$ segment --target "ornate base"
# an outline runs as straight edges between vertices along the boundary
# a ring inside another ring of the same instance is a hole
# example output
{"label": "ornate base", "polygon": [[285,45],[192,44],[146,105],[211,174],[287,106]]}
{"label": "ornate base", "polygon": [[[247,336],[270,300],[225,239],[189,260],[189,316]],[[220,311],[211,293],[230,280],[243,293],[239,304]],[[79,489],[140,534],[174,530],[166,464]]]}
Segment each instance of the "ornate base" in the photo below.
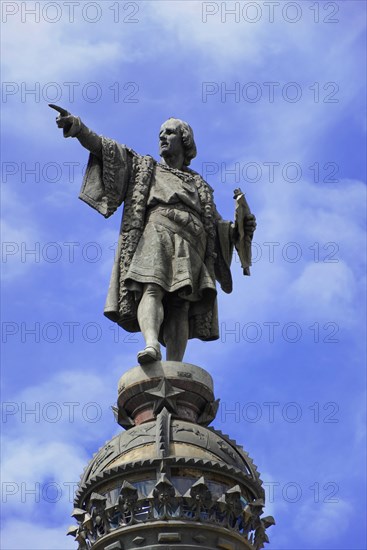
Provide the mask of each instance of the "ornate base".
{"label": "ornate base", "polygon": [[110,441],[96,454],[84,472],[75,499],[76,508],[73,514],[80,526],[69,529],[82,550],[129,550],[135,548],[169,550],[175,548],[196,549],[259,550],[268,539],[264,530],[275,521],[271,517],[260,519],[264,503],[264,491],[256,468],[246,452],[227,436],[206,426],[215,416],[218,404],[214,397],[212,379],[206,371],[193,365],[177,362],[154,362],[147,367],[137,366],[121,376],[118,389],[118,405],[115,411],[118,423],[126,429]]}

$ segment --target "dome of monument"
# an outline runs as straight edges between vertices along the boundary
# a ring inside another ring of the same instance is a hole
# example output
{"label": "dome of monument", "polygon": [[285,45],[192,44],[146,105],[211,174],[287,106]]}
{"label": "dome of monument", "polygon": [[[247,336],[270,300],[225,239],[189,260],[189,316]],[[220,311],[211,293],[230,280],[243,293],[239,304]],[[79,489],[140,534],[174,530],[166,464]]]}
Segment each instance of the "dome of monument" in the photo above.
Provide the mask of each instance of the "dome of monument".
{"label": "dome of monument", "polygon": [[[104,480],[119,479],[123,471],[127,476],[130,469],[133,473],[133,478],[144,469],[149,469],[160,462],[164,456],[166,464],[176,465],[182,469],[186,466],[193,471],[196,465],[197,474],[192,479],[201,477],[201,470],[205,470],[207,475],[209,469],[213,471],[213,478],[217,478],[219,472],[229,478],[225,486],[233,485],[232,481],[245,483],[253,493],[253,498],[261,498],[263,494],[257,469],[246,452],[227,436],[215,429],[197,425],[190,422],[179,420],[173,420],[170,414],[165,408],[158,416],[157,420],[143,423],[117,435],[103,446],[96,454],[87,467],[81,479],[78,494],[88,492],[88,488],[96,490],[96,485],[104,485]],[[166,424],[165,429],[160,429],[159,423]],[[182,487],[185,482],[176,482]]]}

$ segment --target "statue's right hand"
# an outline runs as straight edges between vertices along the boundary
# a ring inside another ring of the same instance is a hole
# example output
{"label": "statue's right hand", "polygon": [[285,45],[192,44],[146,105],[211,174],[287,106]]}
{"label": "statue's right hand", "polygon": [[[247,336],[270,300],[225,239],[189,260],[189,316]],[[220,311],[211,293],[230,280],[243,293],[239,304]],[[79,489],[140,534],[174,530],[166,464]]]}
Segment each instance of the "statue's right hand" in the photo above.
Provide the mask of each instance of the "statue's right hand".
{"label": "statue's right hand", "polygon": [[62,128],[65,137],[70,137],[69,133],[72,127],[77,127],[78,125],[79,119],[63,108],[53,104],[49,104],[50,107],[58,112],[59,114],[56,119],[56,123],[58,128]]}
{"label": "statue's right hand", "polygon": [[69,129],[75,121],[76,117],[75,117],[72,115],[63,116],[59,115],[56,119],[56,121],[58,128]]}

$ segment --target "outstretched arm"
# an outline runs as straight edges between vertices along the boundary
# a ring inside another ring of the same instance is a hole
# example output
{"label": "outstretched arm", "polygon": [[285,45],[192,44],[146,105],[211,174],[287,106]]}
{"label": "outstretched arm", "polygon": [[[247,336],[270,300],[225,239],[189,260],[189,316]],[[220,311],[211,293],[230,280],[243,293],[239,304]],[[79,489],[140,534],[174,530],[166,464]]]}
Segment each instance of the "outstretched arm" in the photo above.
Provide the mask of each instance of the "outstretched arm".
{"label": "outstretched arm", "polygon": [[102,159],[102,137],[93,132],[84,125],[80,118],[73,115],[65,109],[53,104],[49,104],[50,107],[57,111],[59,115],[56,119],[57,126],[63,129],[63,134],[65,138],[72,137],[76,137],[83,147],[84,147],[94,155],[100,159]]}
{"label": "outstretched arm", "polygon": [[50,107],[57,111],[59,115],[56,119],[57,126],[63,129],[63,137],[76,137],[83,146],[91,153],[89,159],[86,171],[84,175],[82,188],[79,197],[85,202],[104,216],[109,217],[121,204],[124,200],[130,179],[133,156],[136,155],[133,151],[111,139],[100,136],[87,128],[78,117],[74,116],[65,109],[50,103]]}

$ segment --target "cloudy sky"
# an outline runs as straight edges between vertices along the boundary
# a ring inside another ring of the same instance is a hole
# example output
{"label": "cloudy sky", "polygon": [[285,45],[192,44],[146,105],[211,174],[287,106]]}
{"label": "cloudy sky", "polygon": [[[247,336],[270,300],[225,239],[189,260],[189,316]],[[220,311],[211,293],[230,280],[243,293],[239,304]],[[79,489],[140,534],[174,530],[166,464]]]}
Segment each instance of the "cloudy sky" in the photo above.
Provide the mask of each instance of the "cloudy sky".
{"label": "cloudy sky", "polygon": [[75,140],[63,138],[47,102],[62,105],[97,132],[157,157],[159,125],[171,115],[188,121],[194,129],[199,154],[191,165],[214,187],[217,206],[225,219],[233,218],[233,188],[241,186],[259,223],[254,238],[252,277],[243,278],[237,257],[233,260],[234,293],[219,296],[221,339],[210,344],[191,340],[185,359],[210,371],[221,405],[214,425],[240,442],[254,459],[264,479],[269,511],[278,523],[271,528],[269,550],[354,550],[366,548],[365,529],[365,184],[365,1],[234,2],[158,1],[106,2],[1,2],[3,67],[2,104],[2,260],[3,282],[2,336],[3,356],[2,373],[2,497],[3,525],[1,547],[5,550],[65,550],[76,546],[64,533],[71,523],[72,493],[81,472],[94,452],[119,430],[109,407],[116,401],[117,379],[136,363],[135,355],[142,345],[141,336],[120,331],[102,315],[122,212],[106,220],[77,199],[88,154]]}

